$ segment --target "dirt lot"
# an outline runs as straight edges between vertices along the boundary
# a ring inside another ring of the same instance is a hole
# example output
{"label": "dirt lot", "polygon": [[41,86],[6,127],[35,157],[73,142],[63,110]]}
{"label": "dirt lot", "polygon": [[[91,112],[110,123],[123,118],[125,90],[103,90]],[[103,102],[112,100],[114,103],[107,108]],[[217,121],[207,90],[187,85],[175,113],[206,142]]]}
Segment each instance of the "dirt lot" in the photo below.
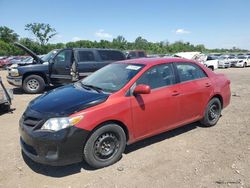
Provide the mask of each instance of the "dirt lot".
{"label": "dirt lot", "polygon": [[[244,69],[235,69],[219,70],[216,72],[224,72],[231,80],[232,98],[231,105],[222,112],[222,116],[217,125],[211,128],[200,128],[198,123],[188,125],[184,127],[154,137],[127,147],[126,151],[121,160],[113,166],[98,170],[92,170],[85,163],[61,167],[50,167],[37,164],[24,157],[21,152],[19,144],[18,122],[29,101],[37,95],[26,95],[19,90],[15,90],[15,99],[12,106],[15,110],[11,113],[0,115],[0,187],[95,187],[250,187],[250,68]],[[6,77],[6,71],[0,71],[0,76],[5,79]],[[7,87],[11,88],[11,86],[5,83]]]}

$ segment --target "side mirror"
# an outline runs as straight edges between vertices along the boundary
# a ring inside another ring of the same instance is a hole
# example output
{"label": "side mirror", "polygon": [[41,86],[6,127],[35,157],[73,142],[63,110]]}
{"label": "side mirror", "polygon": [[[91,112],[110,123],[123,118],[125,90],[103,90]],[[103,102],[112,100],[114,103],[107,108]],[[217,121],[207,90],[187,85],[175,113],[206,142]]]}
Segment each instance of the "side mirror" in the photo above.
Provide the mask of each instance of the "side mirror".
{"label": "side mirror", "polygon": [[50,63],[48,64],[53,64],[54,62],[53,58],[52,58],[51,59],[50,58],[48,62]]}
{"label": "side mirror", "polygon": [[151,90],[150,86],[141,84],[142,85],[137,85],[134,90],[133,93],[134,95],[141,94],[150,94],[151,92]]}

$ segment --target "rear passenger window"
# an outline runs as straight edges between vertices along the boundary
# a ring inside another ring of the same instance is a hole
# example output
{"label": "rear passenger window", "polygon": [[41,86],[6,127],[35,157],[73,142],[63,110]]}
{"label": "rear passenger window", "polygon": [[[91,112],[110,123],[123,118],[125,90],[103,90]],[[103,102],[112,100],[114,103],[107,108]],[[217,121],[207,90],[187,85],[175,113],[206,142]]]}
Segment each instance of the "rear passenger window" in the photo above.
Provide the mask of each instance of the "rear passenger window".
{"label": "rear passenger window", "polygon": [[207,76],[203,70],[199,67],[196,65],[192,63],[176,63],[176,65],[180,79],[181,82],[185,82],[186,81],[198,79],[202,78],[207,77]]}
{"label": "rear passenger window", "polygon": [[93,52],[89,51],[79,51],[78,54],[79,58],[79,62],[94,61],[95,60]]}
{"label": "rear passenger window", "polygon": [[124,54],[118,51],[106,50],[98,50],[99,53],[101,58],[103,61],[107,61],[111,60],[114,61],[124,60],[125,58]]}
{"label": "rear passenger window", "polygon": [[131,59],[136,58],[137,57],[136,52],[132,52],[134,51],[130,52],[129,52],[128,56],[130,60]]}
{"label": "rear passenger window", "polygon": [[137,85],[142,84],[148,85],[153,89],[162,87],[174,84],[175,82],[175,78],[172,66],[171,64],[161,64],[163,65],[158,65],[153,67],[147,71],[138,79],[136,83]]}

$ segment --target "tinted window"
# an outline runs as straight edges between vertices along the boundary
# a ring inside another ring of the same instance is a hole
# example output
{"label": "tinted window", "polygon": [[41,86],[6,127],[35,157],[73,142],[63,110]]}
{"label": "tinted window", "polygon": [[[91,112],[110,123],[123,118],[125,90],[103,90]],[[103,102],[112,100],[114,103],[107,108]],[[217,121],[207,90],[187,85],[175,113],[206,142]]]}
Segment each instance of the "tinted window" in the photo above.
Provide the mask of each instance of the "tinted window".
{"label": "tinted window", "polygon": [[171,64],[161,64],[163,65],[158,65],[153,67],[147,71],[138,79],[136,83],[137,85],[142,84],[148,85],[153,89],[166,86],[171,85],[175,83],[175,78],[173,70]]}
{"label": "tinted window", "polygon": [[208,62],[209,60],[213,60],[215,59],[211,56],[208,56],[207,58]]}
{"label": "tinted window", "polygon": [[133,52],[129,52],[128,57],[128,59],[132,59],[137,57],[136,52],[132,51]]}
{"label": "tinted window", "polygon": [[64,50],[59,53],[57,55],[54,60],[55,65],[56,64],[59,64],[63,66],[63,65],[67,66],[65,65],[69,65],[71,64],[72,56],[72,51],[70,50]]}
{"label": "tinted window", "polygon": [[98,50],[99,53],[102,60],[105,61],[111,60],[115,61],[124,60],[125,58],[124,54],[118,51],[106,50]]}
{"label": "tinted window", "polygon": [[79,51],[78,53],[78,57],[80,62],[93,61],[95,60],[93,52],[89,51]]}
{"label": "tinted window", "polygon": [[192,80],[199,79],[204,77],[208,77],[207,76],[201,68],[194,64],[190,63],[177,63],[176,65],[180,79],[181,82]]}
{"label": "tinted window", "polygon": [[141,57],[145,57],[145,53],[143,52],[138,52],[138,56]]}

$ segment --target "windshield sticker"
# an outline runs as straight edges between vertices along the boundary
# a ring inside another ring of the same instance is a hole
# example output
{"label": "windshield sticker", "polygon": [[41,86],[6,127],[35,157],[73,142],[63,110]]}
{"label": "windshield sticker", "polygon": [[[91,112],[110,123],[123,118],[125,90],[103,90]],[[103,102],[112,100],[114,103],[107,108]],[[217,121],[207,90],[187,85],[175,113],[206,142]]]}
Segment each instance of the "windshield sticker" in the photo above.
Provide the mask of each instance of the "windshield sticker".
{"label": "windshield sticker", "polygon": [[125,68],[127,69],[134,70],[138,70],[142,67],[133,65],[129,65]]}

